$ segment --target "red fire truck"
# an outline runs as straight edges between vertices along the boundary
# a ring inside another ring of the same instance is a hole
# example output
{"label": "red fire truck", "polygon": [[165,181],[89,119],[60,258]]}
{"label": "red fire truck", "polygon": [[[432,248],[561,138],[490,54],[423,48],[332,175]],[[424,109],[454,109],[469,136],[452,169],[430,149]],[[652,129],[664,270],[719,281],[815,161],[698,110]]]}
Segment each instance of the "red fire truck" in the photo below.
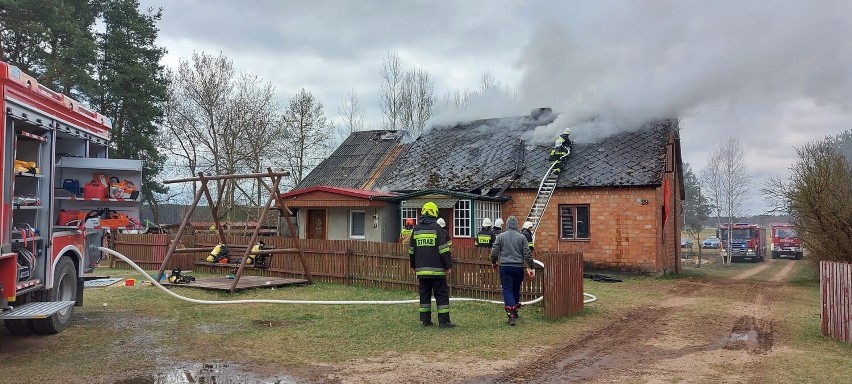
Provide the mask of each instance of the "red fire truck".
{"label": "red fire truck", "polygon": [[111,120],[62,94],[54,92],[12,65],[0,61],[0,98],[5,116],[0,127],[0,172],[2,179],[0,186],[0,299],[0,315],[7,331],[12,334],[56,334],[68,326],[74,306],[83,305],[84,274],[93,269],[102,254],[93,247],[101,245],[105,231],[133,227],[139,216],[139,192],[135,186],[141,185],[141,160],[108,159]]}
{"label": "red fire truck", "polygon": [[771,255],[772,259],[776,259],[782,256],[791,255],[797,260],[802,258],[803,252],[800,239],[794,226],[788,223],[777,223],[775,224],[771,224]]}
{"label": "red fire truck", "polygon": [[766,249],[765,229],[759,225],[744,223],[737,223],[732,226],[724,225],[720,226],[718,230],[717,235],[721,241],[722,247],[721,252],[722,256],[727,256],[727,252],[731,252],[731,261],[740,260],[764,261]]}

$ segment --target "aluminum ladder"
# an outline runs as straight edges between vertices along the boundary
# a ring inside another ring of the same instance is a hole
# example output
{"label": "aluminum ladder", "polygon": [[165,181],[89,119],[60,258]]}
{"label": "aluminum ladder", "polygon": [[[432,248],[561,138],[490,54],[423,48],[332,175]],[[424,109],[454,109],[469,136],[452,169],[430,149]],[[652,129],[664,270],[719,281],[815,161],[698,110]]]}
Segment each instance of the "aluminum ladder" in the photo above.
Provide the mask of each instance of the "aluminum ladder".
{"label": "aluminum ladder", "polygon": [[560,158],[560,160],[551,164],[541,182],[535,199],[526,220],[533,223],[533,226],[530,231],[534,234],[545,211],[555,189],[557,181],[559,177],[558,173],[553,172],[554,166],[568,156],[567,154]]}

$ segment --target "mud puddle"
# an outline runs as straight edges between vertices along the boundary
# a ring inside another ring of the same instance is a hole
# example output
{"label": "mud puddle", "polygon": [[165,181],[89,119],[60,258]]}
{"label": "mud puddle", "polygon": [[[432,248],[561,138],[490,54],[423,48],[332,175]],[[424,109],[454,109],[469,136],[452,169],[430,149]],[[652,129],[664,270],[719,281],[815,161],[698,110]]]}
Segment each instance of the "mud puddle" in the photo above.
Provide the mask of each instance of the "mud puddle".
{"label": "mud puddle", "polygon": [[774,331],[772,322],[764,319],[758,319],[753,316],[741,316],[736,321],[731,331],[730,335],[724,348],[730,350],[747,350],[751,353],[756,354],[761,354],[769,352],[773,345],[773,341]]}
{"label": "mud puddle", "polygon": [[243,371],[239,366],[228,364],[189,364],[162,370],[149,374],[136,376],[114,382],[114,384],[191,384],[198,383],[219,384],[242,383],[289,384],[301,382],[294,378],[287,376],[264,377],[251,372]]}

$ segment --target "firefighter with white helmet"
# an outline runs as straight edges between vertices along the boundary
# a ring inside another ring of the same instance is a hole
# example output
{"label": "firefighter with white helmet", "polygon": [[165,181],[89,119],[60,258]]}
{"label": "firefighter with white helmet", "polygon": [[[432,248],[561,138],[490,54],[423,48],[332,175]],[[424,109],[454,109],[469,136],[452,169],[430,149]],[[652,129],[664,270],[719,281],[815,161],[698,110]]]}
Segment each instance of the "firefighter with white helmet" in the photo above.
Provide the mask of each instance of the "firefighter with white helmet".
{"label": "firefighter with white helmet", "polygon": [[503,232],[503,228],[504,223],[502,219],[503,218],[497,218],[494,223],[494,225],[492,229],[495,237],[496,239],[496,236]]}
{"label": "firefighter with white helmet", "polygon": [[534,240],[533,235],[531,231],[533,224],[531,221],[525,221],[522,227],[521,234],[523,234],[527,240],[530,251],[534,251]]}
{"label": "firefighter with white helmet", "polygon": [[428,202],[423,205],[420,222],[414,227],[409,245],[410,266],[414,270],[418,280],[420,320],[423,326],[429,326],[433,324],[431,318],[431,299],[434,294],[437,307],[439,327],[444,328],[455,327],[450,321],[449,306],[449,288],[447,282],[447,274],[451,272],[452,262],[449,240],[443,229],[437,224],[438,209],[436,203]]}
{"label": "firefighter with white helmet", "polygon": [[477,247],[485,247],[490,248],[492,245],[496,235],[493,230],[492,225],[490,218],[483,218],[482,221],[482,226],[478,232],[477,232],[474,245]]}
{"label": "firefighter with white helmet", "polygon": [[438,218],[436,222],[439,225],[446,235],[448,240],[448,244],[452,246],[452,239],[449,235],[448,231],[446,227],[446,223],[444,219],[442,218]]}
{"label": "firefighter with white helmet", "polygon": [[571,128],[567,127],[563,132],[555,141],[554,146],[550,151],[548,161],[552,162],[553,166],[553,172],[557,174],[561,172],[564,165],[564,159],[571,153],[571,145],[572,143],[569,137],[572,132]]}

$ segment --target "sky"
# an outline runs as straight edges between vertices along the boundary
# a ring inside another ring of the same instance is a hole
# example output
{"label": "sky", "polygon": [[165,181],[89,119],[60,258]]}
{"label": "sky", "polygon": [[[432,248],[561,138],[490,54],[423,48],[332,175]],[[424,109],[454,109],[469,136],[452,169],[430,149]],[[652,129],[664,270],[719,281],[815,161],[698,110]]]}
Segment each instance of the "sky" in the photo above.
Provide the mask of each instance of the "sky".
{"label": "sky", "polygon": [[[534,107],[550,107],[561,116],[533,137],[544,144],[570,125],[577,141],[586,141],[657,118],[676,117],[680,119],[683,159],[700,172],[714,147],[734,136],[745,147],[745,160],[756,184],[751,213],[759,214],[765,205],[757,190],[766,177],[784,177],[795,160],[795,147],[852,128],[852,2],[846,1],[509,1],[412,1],[140,0],[142,9],[163,8],[158,43],[169,51],[162,63],[173,68],[196,52],[223,53],[240,69],[271,83],[283,103],[303,87],[324,104],[327,115],[337,120],[337,107],[350,89],[357,91],[369,128],[382,129],[379,95],[381,61],[391,52],[396,52],[405,68],[422,68],[433,76],[438,96],[455,90],[476,89],[483,72],[490,72],[502,84],[518,92],[521,100],[509,106],[482,102],[463,115],[441,114],[433,119],[440,122],[526,114]],[[605,128],[580,124],[591,119],[606,121]]]}

